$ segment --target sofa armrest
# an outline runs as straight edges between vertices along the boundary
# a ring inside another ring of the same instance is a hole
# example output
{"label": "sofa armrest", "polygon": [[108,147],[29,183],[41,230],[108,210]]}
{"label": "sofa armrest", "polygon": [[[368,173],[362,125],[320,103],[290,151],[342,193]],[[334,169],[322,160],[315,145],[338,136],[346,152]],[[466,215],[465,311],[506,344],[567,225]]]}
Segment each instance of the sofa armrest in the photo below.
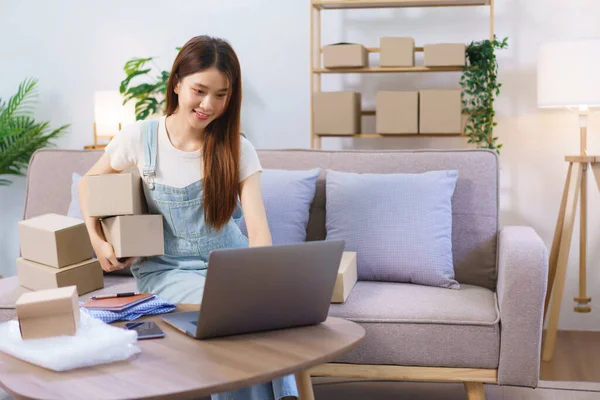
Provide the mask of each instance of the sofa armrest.
{"label": "sofa armrest", "polygon": [[501,336],[498,375],[499,384],[533,387],[538,385],[539,375],[544,302],[547,286],[548,262],[547,248],[542,240],[532,228],[521,226],[510,226],[502,229],[499,236],[497,293],[499,306]]}

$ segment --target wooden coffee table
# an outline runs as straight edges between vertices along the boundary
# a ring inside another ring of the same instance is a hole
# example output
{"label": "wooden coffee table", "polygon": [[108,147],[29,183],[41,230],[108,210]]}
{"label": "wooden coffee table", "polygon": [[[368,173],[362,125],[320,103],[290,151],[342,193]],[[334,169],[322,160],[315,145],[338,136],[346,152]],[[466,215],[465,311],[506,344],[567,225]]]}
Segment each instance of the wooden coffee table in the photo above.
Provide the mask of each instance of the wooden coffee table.
{"label": "wooden coffee table", "polygon": [[[155,321],[166,334],[165,338],[138,341],[142,352],[125,361],[62,372],[54,372],[25,362],[0,352],[0,386],[16,398],[36,399],[45,398],[86,399],[100,398],[105,399],[189,399],[225,391],[231,391],[266,382],[289,374],[295,374],[301,400],[314,398],[308,368],[331,361],[359,344],[364,337],[365,331],[360,325],[343,319],[331,317],[319,325],[206,340],[196,340],[185,335],[161,320],[159,316],[144,318]],[[199,309],[199,305],[180,305],[177,311],[193,311]]]}

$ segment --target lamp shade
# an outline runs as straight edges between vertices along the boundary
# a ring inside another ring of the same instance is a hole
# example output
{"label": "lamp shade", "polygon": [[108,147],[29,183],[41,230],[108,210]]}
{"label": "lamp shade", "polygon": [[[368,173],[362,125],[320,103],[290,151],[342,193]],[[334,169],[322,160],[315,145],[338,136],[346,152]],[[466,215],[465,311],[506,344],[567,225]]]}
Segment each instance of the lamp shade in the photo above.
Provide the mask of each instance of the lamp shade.
{"label": "lamp shade", "polygon": [[135,114],[133,101],[123,105],[123,98],[118,91],[98,91],[94,93],[94,118],[96,125],[96,131],[98,136],[114,136],[119,130],[119,124],[124,125],[135,122]]}
{"label": "lamp shade", "polygon": [[537,89],[537,103],[539,108],[550,107],[600,107],[600,38],[598,39],[587,39],[547,43],[540,45],[538,50]]}

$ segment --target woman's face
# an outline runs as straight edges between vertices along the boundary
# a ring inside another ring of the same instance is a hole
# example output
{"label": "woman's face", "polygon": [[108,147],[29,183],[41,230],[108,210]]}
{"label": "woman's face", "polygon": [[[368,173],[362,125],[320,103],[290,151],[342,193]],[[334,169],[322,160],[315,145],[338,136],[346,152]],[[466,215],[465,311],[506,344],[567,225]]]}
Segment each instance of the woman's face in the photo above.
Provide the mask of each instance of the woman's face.
{"label": "woman's face", "polygon": [[228,97],[230,94],[229,83],[226,75],[222,72],[213,67],[203,71],[192,74],[185,77],[178,82],[175,88],[175,92],[178,96],[178,107],[176,113],[187,120],[192,128],[200,130],[204,130],[209,124],[223,114],[228,103]]}

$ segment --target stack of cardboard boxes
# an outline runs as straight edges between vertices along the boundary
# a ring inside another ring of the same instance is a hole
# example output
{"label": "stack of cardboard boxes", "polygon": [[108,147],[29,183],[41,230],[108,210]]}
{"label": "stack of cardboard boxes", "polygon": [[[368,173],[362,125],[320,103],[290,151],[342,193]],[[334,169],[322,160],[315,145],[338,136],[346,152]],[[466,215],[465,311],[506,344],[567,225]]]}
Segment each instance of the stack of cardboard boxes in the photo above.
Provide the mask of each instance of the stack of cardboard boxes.
{"label": "stack of cardboard boxes", "polygon": [[[104,287],[103,274],[98,260],[94,256],[88,233],[84,221],[66,216],[50,213],[19,222],[21,256],[17,261],[17,271],[20,285],[32,290],[59,288],[73,285],[77,287],[78,294],[82,295]],[[117,258],[140,257],[164,254],[162,215],[143,215],[146,211],[140,176],[129,173],[90,176],[86,177],[87,181],[89,215],[100,218],[102,229],[106,239],[113,247]]]}
{"label": "stack of cardboard boxes", "polygon": [[21,257],[17,259],[17,274],[21,286],[35,291],[46,289],[59,288],[73,285],[77,287],[77,293],[81,295],[104,287],[103,272],[97,259],[93,258],[93,251],[85,224],[82,220],[61,215],[50,213],[19,222],[18,228],[20,239]]}
{"label": "stack of cardboard boxes", "polygon": [[137,175],[130,173],[121,173],[119,174],[110,174],[86,176],[86,181],[89,216],[100,218],[102,228],[105,238],[113,247],[117,258],[140,257],[164,255],[163,219],[161,214],[147,215],[147,207],[142,188],[141,178]]}
{"label": "stack of cardboard boxes", "polygon": [[[75,334],[79,323],[78,296],[104,287],[103,271],[98,260],[93,257],[93,250],[84,221],[66,216],[50,213],[19,222],[21,257],[17,259],[17,272],[20,285],[35,291],[21,296],[15,304],[22,338],[29,339]],[[150,256],[164,254],[162,215],[144,215],[147,209],[144,200],[140,177],[129,173],[86,176],[89,215],[100,218],[102,229],[106,239],[113,247],[117,258]]]}
{"label": "stack of cardboard boxes", "polygon": [[[462,132],[463,126],[461,95],[461,90],[423,90],[419,91],[379,91],[376,97],[376,129],[378,134],[457,134]],[[316,92],[314,96],[314,132],[319,135],[352,135],[361,133],[361,94],[357,92]],[[396,67],[415,67],[415,46],[414,39],[409,37],[381,37],[380,42],[380,64],[381,68]],[[368,50],[360,44],[342,43],[323,47],[323,60],[325,68],[335,69],[368,67]],[[454,66],[463,66],[466,62],[466,46],[461,43],[426,44],[423,48],[424,58],[424,66],[430,68]]]}

